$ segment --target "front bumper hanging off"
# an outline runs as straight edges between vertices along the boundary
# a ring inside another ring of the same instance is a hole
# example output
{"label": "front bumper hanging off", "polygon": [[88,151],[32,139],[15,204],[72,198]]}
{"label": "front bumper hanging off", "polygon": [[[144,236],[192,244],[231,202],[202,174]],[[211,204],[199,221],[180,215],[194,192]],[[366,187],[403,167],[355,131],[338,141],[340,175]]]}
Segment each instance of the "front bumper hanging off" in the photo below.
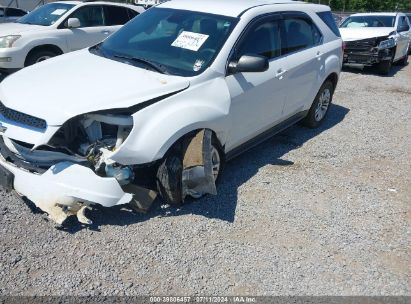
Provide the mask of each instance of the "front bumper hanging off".
{"label": "front bumper hanging off", "polygon": [[344,51],[343,64],[358,64],[362,65],[371,66],[379,63],[385,61],[392,59],[392,53],[390,49],[385,49],[377,51],[360,51],[347,49]]}
{"label": "front bumper hanging off", "polygon": [[47,170],[37,168],[35,165],[26,162],[17,156],[9,149],[5,143],[5,138],[0,138],[0,185],[4,188],[8,190],[14,189],[18,194],[32,201],[35,205],[48,214],[51,219],[59,224],[63,223],[67,217],[74,214],[78,215],[80,222],[91,223],[82,216],[84,208],[92,204],[98,204],[108,208],[117,205],[127,204],[133,200],[133,194],[125,192],[115,178],[109,177],[101,177],[97,175],[89,168],[74,161],[66,160],[58,161]]}
{"label": "front bumper hanging off", "polygon": [[33,173],[17,167],[0,157],[0,171],[2,176],[9,176],[6,178],[1,178],[0,181],[4,187],[8,188],[12,187],[20,195],[26,197],[33,202],[42,210],[48,213],[50,218],[61,225],[69,215],[77,213],[83,205],[93,204],[96,203],[106,207],[110,207],[129,203],[133,198],[133,194],[125,193],[115,178],[105,178],[97,176],[92,170],[81,165],[69,162],[62,162],[55,165],[42,174]]}

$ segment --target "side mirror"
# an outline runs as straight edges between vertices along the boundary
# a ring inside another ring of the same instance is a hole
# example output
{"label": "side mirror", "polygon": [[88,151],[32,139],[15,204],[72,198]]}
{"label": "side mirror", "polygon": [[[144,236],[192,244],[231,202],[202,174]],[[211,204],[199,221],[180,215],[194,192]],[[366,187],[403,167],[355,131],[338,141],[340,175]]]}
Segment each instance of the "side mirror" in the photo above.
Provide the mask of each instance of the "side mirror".
{"label": "side mirror", "polygon": [[269,67],[269,63],[268,58],[263,56],[257,55],[244,55],[237,61],[239,62],[232,61],[229,65],[229,72],[232,74],[244,72],[263,72],[267,71]]}
{"label": "side mirror", "polygon": [[409,29],[411,28],[407,25],[402,25],[404,26],[399,27],[398,32],[403,32],[411,30]]}
{"label": "side mirror", "polygon": [[81,26],[80,21],[78,18],[69,18],[67,21],[67,28],[79,28]]}

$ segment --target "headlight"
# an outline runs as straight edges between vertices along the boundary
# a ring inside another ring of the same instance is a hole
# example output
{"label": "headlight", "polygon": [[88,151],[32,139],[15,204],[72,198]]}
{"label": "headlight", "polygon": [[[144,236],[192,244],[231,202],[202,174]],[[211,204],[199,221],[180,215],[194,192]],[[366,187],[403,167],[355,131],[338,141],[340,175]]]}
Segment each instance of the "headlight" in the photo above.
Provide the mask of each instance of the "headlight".
{"label": "headlight", "polygon": [[9,48],[13,46],[14,42],[20,38],[22,36],[18,35],[11,35],[7,36],[4,36],[0,37],[0,48]]}
{"label": "headlight", "polygon": [[379,47],[381,49],[385,49],[394,47],[396,44],[395,40],[393,38],[389,38],[391,39],[385,40],[380,42]]}

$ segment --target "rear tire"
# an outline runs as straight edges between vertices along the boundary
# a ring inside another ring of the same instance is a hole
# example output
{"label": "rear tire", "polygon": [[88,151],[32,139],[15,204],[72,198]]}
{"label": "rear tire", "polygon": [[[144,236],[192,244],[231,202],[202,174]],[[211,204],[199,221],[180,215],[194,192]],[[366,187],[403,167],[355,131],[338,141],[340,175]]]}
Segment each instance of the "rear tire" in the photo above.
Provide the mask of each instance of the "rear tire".
{"label": "rear tire", "polygon": [[304,125],[310,128],[315,128],[319,127],[325,118],[327,114],[331,104],[333,96],[334,91],[334,87],[333,83],[328,79],[321,87],[307,115],[303,121]]}
{"label": "rear tire", "polygon": [[28,56],[25,63],[25,66],[29,66],[46,60],[56,56],[59,55],[55,53],[55,52],[47,50],[37,50],[39,51],[35,51]]}

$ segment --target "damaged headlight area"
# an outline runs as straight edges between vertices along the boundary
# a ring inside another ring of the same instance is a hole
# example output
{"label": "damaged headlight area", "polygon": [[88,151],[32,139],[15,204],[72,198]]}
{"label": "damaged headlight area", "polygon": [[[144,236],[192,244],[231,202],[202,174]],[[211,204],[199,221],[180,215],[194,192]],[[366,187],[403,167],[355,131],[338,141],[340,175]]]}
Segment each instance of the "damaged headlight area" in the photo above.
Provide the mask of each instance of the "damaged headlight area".
{"label": "damaged headlight area", "polygon": [[133,169],[129,166],[123,166],[110,159],[112,155],[124,142],[132,130],[133,124],[133,120],[132,116],[124,115],[98,114],[89,114],[70,120],[64,124],[51,140],[46,148],[50,148],[57,150],[65,151],[82,159],[86,162],[88,166],[94,170],[96,174],[102,177],[112,177],[116,179],[121,186],[127,185],[133,180],[134,176]]}
{"label": "damaged headlight area", "polygon": [[396,42],[394,38],[389,38],[389,39],[381,41],[379,44],[378,48],[381,49],[387,49],[392,48],[396,46]]}
{"label": "damaged headlight area", "polygon": [[47,144],[35,147],[30,144],[13,140],[5,136],[0,136],[1,172],[6,172],[10,179],[9,184],[22,196],[26,197],[42,210],[48,214],[49,218],[58,224],[62,224],[70,215],[76,215],[80,223],[91,224],[90,220],[85,216],[85,210],[95,203],[105,207],[128,204],[136,210],[147,211],[157,195],[154,191],[142,187],[134,183],[135,173],[133,166],[124,166],[114,161],[110,158],[122,145],[129,135],[133,127],[133,118],[129,115],[117,115],[96,113],[83,115],[69,120],[58,130]]}

